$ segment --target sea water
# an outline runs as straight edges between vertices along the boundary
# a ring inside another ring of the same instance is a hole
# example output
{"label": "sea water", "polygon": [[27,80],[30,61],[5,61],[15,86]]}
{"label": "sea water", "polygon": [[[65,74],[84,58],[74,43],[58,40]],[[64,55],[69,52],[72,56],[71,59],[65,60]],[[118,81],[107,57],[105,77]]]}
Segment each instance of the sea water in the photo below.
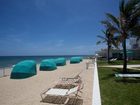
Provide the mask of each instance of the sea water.
{"label": "sea water", "polygon": [[0,56],[0,68],[11,67],[17,63],[24,60],[35,60],[37,64],[38,63],[39,64],[42,60],[47,59],[55,59],[61,57],[63,57],[67,59],[68,61],[71,57],[76,56],[83,56],[81,57],[85,58],[89,55],[62,55],[64,56],[60,55],[62,56],[58,56],[54,55],[56,56]]}
{"label": "sea water", "polygon": [[26,60],[32,60],[36,61],[37,64],[40,64],[41,61],[45,59],[55,59],[61,57],[67,58],[65,59],[68,60],[72,57],[76,56],[80,56],[84,58],[86,58],[90,55],[68,55],[58,56],[54,55],[56,56],[0,56],[0,77],[6,76],[10,75],[11,69],[13,66],[14,65],[21,61]]}

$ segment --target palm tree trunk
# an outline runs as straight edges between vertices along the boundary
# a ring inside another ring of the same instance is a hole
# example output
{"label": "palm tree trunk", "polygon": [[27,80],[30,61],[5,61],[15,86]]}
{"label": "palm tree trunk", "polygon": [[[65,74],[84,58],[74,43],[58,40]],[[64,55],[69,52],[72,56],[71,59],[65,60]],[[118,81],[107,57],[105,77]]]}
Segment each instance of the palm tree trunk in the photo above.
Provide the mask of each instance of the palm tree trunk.
{"label": "palm tree trunk", "polygon": [[108,63],[110,63],[110,51],[111,47],[112,46],[108,45]]}
{"label": "palm tree trunk", "polygon": [[108,47],[107,58],[108,64],[109,62],[109,44]]}
{"label": "palm tree trunk", "polygon": [[127,56],[126,43],[126,39],[124,39],[123,44],[123,61],[124,59],[123,66],[123,73],[127,73]]}
{"label": "palm tree trunk", "polygon": [[107,58],[108,64],[110,61],[110,46],[111,48],[110,43],[109,41],[107,42],[108,46]]}

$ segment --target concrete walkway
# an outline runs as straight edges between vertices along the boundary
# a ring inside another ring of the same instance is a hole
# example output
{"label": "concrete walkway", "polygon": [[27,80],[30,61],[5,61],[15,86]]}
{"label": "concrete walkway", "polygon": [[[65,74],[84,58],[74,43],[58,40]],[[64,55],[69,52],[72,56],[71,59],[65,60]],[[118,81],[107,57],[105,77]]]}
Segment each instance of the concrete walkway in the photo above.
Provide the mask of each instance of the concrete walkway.
{"label": "concrete walkway", "polygon": [[[101,67],[106,67],[119,68],[123,68],[123,65],[105,65],[103,66],[98,66]],[[132,69],[140,70],[138,67],[140,67],[140,65],[127,65],[127,68]]]}

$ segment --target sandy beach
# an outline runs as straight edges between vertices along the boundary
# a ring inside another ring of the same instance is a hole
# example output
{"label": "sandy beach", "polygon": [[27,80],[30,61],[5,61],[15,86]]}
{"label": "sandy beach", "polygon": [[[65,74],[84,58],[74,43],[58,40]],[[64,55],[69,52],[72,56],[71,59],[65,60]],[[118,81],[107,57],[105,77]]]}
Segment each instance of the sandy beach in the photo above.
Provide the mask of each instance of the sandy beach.
{"label": "sandy beach", "polygon": [[[90,67],[87,71],[86,68],[86,60],[85,60],[78,64],[70,64],[68,60],[67,63],[67,65],[58,67],[56,70],[52,71],[39,71],[39,69],[38,70],[37,75],[34,76],[26,79],[19,79],[21,80],[15,79],[10,79],[9,76],[4,77],[0,78],[0,105],[55,105],[53,104],[45,103],[41,102],[41,100],[40,93],[45,89],[47,89],[51,87],[62,77],[73,77],[83,71],[80,75],[82,77],[84,85],[84,88],[82,89],[82,93],[79,94],[83,100],[83,105],[91,105],[92,103],[92,95],[93,77],[93,67]],[[39,68],[39,66],[37,67]]]}

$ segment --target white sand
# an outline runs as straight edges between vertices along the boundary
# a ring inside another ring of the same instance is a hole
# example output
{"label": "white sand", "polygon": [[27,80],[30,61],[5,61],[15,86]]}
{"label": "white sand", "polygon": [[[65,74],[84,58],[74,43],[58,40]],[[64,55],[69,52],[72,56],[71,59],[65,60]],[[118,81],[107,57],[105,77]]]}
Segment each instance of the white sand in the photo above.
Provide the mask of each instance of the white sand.
{"label": "white sand", "polygon": [[83,98],[84,104],[82,105],[91,105],[92,103],[92,88],[93,72],[93,68],[89,68],[88,70],[84,70],[86,69],[86,60],[84,60],[84,61],[78,64],[69,64],[69,62],[67,62],[67,65],[59,67],[56,70],[52,71],[38,71],[36,75],[32,77],[25,79],[19,79],[21,80],[15,79],[10,79],[9,76],[1,78],[0,79],[0,105],[55,105],[53,104],[45,103],[41,102],[41,99],[40,94],[43,90],[51,87],[57,82],[60,77],[74,77],[74,76],[82,71],[84,72],[81,75],[83,79],[84,85],[85,83],[84,88],[82,91],[83,92],[82,94],[80,93],[82,100]]}

